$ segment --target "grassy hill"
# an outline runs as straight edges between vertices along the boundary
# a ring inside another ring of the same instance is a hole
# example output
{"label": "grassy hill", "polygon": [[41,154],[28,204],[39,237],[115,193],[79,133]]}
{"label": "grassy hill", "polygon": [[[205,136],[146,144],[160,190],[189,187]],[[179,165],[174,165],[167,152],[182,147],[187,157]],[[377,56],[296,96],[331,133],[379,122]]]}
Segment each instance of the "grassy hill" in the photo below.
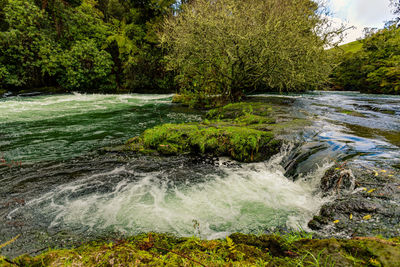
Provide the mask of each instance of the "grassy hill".
{"label": "grassy hill", "polygon": [[358,40],[356,41],[355,41],[339,46],[342,49],[346,52],[350,52],[354,53],[360,51],[362,48],[362,42]]}

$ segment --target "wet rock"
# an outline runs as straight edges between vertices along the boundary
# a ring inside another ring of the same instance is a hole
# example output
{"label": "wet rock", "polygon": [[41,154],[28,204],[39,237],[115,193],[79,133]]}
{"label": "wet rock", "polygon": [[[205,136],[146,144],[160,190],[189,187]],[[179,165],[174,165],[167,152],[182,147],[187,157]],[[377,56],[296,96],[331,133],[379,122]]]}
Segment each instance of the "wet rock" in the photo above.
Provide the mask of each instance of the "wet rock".
{"label": "wet rock", "polygon": [[28,93],[24,93],[18,94],[18,96],[23,97],[27,97],[38,96],[43,94],[43,92],[30,92]]}
{"label": "wet rock", "polygon": [[308,162],[311,157],[321,151],[326,149],[328,147],[324,144],[318,143],[301,143],[283,160],[282,164],[285,170],[286,170],[285,175],[286,177],[290,177],[295,180],[302,174],[309,172],[313,165]]}
{"label": "wet rock", "polygon": [[335,167],[330,169],[329,169],[321,179],[320,188],[325,194],[332,193],[351,192],[355,189],[355,177],[350,169],[339,168]]}
{"label": "wet rock", "polygon": [[323,191],[325,195],[334,195],[338,198],[322,206],[319,215],[315,216],[308,224],[311,229],[317,231],[324,236],[372,236],[381,235],[387,237],[392,237],[400,235],[400,189],[399,184],[395,182],[400,180],[398,176],[390,174],[386,171],[379,172],[373,169],[365,169],[350,163],[350,166],[343,167],[337,166],[328,170],[325,175],[321,180],[320,187]]}

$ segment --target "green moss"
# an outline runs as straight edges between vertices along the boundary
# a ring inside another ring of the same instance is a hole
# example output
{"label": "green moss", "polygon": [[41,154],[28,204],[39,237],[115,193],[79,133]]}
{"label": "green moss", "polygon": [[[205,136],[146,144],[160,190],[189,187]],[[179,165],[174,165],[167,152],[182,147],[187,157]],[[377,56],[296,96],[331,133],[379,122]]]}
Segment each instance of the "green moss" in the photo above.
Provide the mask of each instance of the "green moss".
{"label": "green moss", "polygon": [[[77,248],[57,250],[50,250],[40,255],[34,257],[23,255],[12,261],[20,266],[168,266],[280,266],[391,266],[400,261],[400,244],[391,241],[378,238],[363,238],[347,240],[331,239],[295,239],[291,241],[280,235],[257,235],[234,234],[223,240],[203,240],[196,238],[179,238],[169,234],[161,234],[149,233],[110,242],[95,242],[83,245]],[[0,258],[0,266],[13,266]]]}
{"label": "green moss", "polygon": [[287,121],[276,123],[277,124],[261,125],[255,126],[255,129],[261,129],[268,130],[272,132],[277,135],[289,133],[294,131],[298,131],[304,129],[304,127],[309,126],[313,123],[310,120],[306,119],[293,119]]}
{"label": "green moss", "polygon": [[206,96],[195,94],[188,92],[187,93],[179,94],[174,95],[172,101],[173,103],[177,103],[194,108],[201,109],[208,109],[225,105],[226,103],[226,99],[221,97],[222,96]]}
{"label": "green moss", "polygon": [[173,155],[187,153],[196,153],[207,154],[215,156],[228,156],[236,160],[244,162],[250,162],[266,160],[278,152],[282,141],[275,139],[274,133],[269,130],[267,126],[274,123],[275,119],[266,116],[272,109],[270,105],[262,103],[236,103],[209,111],[207,117],[209,118],[200,123],[172,124],[164,124],[145,131],[141,136],[130,139],[126,144],[125,149],[136,152],[148,154],[156,153],[163,155]]}
{"label": "green moss", "polygon": [[241,102],[237,103],[229,104],[223,107],[217,108],[209,111],[206,115],[207,119],[235,119],[243,116],[252,115],[262,116],[265,117],[269,115],[273,110],[271,105],[264,103]]}
{"label": "green moss", "polygon": [[4,94],[8,92],[5,90],[0,89],[0,97],[4,95]]}
{"label": "green moss", "polygon": [[267,160],[273,155],[279,152],[280,146],[282,142],[277,136],[300,130],[306,126],[311,124],[310,120],[288,118],[282,115],[275,107],[270,104],[259,102],[243,102],[226,105],[222,107],[211,110],[206,114],[206,119],[198,123],[174,124],[164,124],[147,130],[140,136],[128,140],[124,149],[135,152],[149,154],[174,155],[186,153],[197,153],[206,154],[214,156],[228,156],[236,160],[244,162],[253,162]]}
{"label": "green moss", "polygon": [[211,126],[199,123],[192,124],[165,124],[146,130],[141,136],[129,140],[127,144],[127,148],[133,151],[142,152],[148,150],[154,150],[163,155],[172,155],[184,153],[195,153],[210,154],[218,156],[229,156],[236,160],[244,162],[260,161],[268,158],[279,151],[280,142],[273,139],[273,133],[261,131],[246,127],[232,126],[222,125],[224,126]]}
{"label": "green moss", "polygon": [[357,117],[365,117],[365,115],[359,112],[353,110],[349,110],[338,108],[337,107],[336,111],[341,113],[344,114]]}
{"label": "green moss", "polygon": [[249,125],[260,124],[258,125],[265,124],[272,124],[276,122],[277,121],[273,118],[264,117],[256,115],[250,114],[246,114],[248,115],[244,115],[235,119],[235,123],[237,123],[243,125]]}

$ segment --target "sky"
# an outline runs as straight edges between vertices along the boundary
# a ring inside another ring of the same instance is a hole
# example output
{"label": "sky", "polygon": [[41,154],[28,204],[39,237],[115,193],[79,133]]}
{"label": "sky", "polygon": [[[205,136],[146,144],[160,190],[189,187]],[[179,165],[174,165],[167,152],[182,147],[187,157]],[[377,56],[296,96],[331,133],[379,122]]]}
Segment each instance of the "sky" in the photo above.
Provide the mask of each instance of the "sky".
{"label": "sky", "polygon": [[328,0],[329,6],[335,22],[342,22],[349,26],[355,26],[356,28],[348,31],[343,43],[351,42],[363,36],[363,29],[366,27],[383,28],[384,24],[393,17],[390,6],[390,0]]}

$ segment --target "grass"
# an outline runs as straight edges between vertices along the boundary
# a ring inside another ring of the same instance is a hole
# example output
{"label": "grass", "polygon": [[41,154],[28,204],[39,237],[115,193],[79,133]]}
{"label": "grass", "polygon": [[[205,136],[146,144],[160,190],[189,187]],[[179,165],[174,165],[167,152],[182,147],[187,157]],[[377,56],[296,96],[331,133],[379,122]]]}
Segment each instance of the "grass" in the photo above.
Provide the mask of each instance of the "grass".
{"label": "grass", "polygon": [[351,266],[355,264],[361,266],[393,266],[392,264],[400,261],[400,244],[383,239],[377,238],[368,238],[353,240],[325,239],[313,239],[302,237],[305,233],[295,234],[295,238],[285,238],[281,235],[248,235],[237,233],[231,235],[225,239],[211,240],[203,240],[196,237],[182,238],[167,234],[147,233],[120,240],[87,243],[77,248],[55,250],[51,249],[37,256],[23,255],[12,260],[0,257],[0,265],[5,266],[136,266]]}
{"label": "grass", "polygon": [[356,53],[362,49],[362,42],[358,40],[351,42],[340,46],[340,48],[344,50],[344,52]]}

